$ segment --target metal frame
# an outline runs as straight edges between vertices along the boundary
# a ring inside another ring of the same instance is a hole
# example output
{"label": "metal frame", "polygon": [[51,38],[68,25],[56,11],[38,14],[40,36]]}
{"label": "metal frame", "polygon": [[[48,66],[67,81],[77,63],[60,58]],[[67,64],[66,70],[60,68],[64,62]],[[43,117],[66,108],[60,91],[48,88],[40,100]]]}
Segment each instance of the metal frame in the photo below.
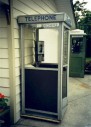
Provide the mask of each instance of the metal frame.
{"label": "metal frame", "polygon": [[25,76],[24,69],[25,65],[24,56],[25,51],[24,50],[24,35],[23,37],[24,33],[23,27],[24,29],[23,25],[20,25],[20,52],[21,60],[20,58],[21,72],[21,76],[22,74],[21,78],[22,90],[23,95],[22,93],[22,113],[25,113],[25,109],[24,111],[25,107],[25,91],[24,89],[25,85]]}
{"label": "metal frame", "polygon": [[[58,119],[59,121],[62,117],[62,71],[63,67],[62,69],[63,63],[63,26],[61,22],[59,25],[59,30],[58,43],[58,49],[59,47],[58,52]],[[60,48],[61,46],[61,50]],[[61,75],[61,79],[60,77]]]}
{"label": "metal frame", "polygon": [[[59,121],[63,118],[63,114],[64,114],[62,110],[63,110],[63,104],[62,91],[62,87],[63,81],[62,83],[63,68],[63,35],[64,27],[67,27],[65,28],[70,29],[70,27],[69,22],[67,25],[67,22],[65,18],[63,16],[63,19],[59,19],[59,21],[48,21],[51,23],[55,22],[58,23],[59,23],[59,27],[58,29],[59,33],[58,38],[58,89],[57,87],[58,91],[58,98],[57,103],[58,101],[57,107],[58,105],[57,110],[58,113],[57,114],[58,117],[57,120]],[[21,73],[22,77],[21,75],[22,87],[22,113],[25,114],[25,97],[24,99],[25,95],[24,89],[25,83],[24,83],[25,81],[25,75],[24,71],[25,67],[24,64],[25,66],[24,59],[24,40],[23,36],[24,38],[23,33],[24,35],[23,26],[26,24],[32,24],[34,23],[29,21],[28,23],[24,22],[21,21],[21,19],[25,17],[21,16],[19,17],[18,18],[18,22],[20,25],[20,43],[21,47],[20,45],[21,49],[20,53],[21,55]],[[67,84],[68,82],[68,71],[69,69],[68,64],[64,66],[68,67],[67,68]],[[35,22],[33,22],[37,24],[40,23],[46,23],[44,22],[48,23],[49,22],[47,21],[43,22],[41,21],[37,22],[39,21]],[[64,103],[67,103],[67,98],[66,98]],[[58,17],[60,14],[59,12]],[[50,113],[51,112],[47,113],[50,114]],[[44,112],[46,111],[41,111]],[[49,17],[49,14],[48,15]],[[68,87],[67,88],[68,90]]]}

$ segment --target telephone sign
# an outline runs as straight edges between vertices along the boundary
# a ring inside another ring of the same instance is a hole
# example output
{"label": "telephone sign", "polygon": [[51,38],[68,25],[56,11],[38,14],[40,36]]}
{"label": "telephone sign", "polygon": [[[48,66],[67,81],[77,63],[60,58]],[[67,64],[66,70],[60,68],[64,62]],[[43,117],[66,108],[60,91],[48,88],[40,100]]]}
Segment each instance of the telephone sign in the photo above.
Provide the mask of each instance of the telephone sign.
{"label": "telephone sign", "polygon": [[19,22],[17,23],[27,24],[31,23],[29,24],[40,23],[49,23],[53,22],[51,23],[57,22],[61,22],[62,21],[66,22],[70,27],[71,25],[71,20],[68,15],[63,12],[64,13],[52,14],[48,14],[40,15],[42,14],[38,15],[33,15],[19,16],[17,20]]}

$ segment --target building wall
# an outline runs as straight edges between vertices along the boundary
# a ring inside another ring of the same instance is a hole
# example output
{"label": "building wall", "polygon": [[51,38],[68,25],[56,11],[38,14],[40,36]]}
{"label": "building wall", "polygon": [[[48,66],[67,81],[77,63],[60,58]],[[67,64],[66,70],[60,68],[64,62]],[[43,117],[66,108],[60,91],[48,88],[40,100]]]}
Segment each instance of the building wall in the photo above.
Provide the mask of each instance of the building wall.
{"label": "building wall", "polygon": [[64,12],[70,17],[72,22],[72,26],[71,29],[75,29],[76,27],[74,15],[72,7],[71,3],[72,5],[71,1],[73,0],[61,0],[61,4],[60,5],[60,0],[55,0],[55,2],[57,6],[59,12]]}
{"label": "building wall", "polygon": [[4,11],[1,7],[0,5],[0,93],[2,93],[9,98],[10,96],[10,91],[9,76],[9,62],[8,57],[9,59],[8,50],[8,30],[6,18]]}
{"label": "building wall", "polygon": [[[17,16],[22,15],[27,15],[38,14],[53,13],[57,12],[56,6],[54,2],[52,1],[54,0],[26,0],[28,1],[22,0],[13,0],[13,6],[12,4],[13,10],[12,17],[13,19],[13,28],[14,36],[13,38],[15,46],[15,66],[16,78],[15,82],[16,86],[15,85],[16,93],[16,108],[15,110],[16,114],[16,118],[15,122],[19,120],[20,116],[20,57],[19,48],[20,50],[19,41],[19,27],[17,23]],[[33,43],[34,39],[32,28],[31,30],[27,25],[24,29],[24,34],[25,50],[25,64],[29,64],[33,63],[33,59],[34,51],[33,53],[34,47]]]}
{"label": "building wall", "polygon": [[[15,119],[14,122],[16,122],[19,120],[20,116],[20,54],[19,35],[19,27],[17,23],[17,16],[22,15],[42,14],[49,13],[53,13],[58,12],[57,10],[58,6],[57,8],[55,4],[57,1],[57,0],[20,0],[10,0],[12,4],[11,5],[12,10],[11,14],[12,24],[12,28],[8,28],[6,17],[4,12],[5,11],[0,8],[0,92],[2,92],[9,98],[12,96],[14,90],[15,101],[13,98],[13,97],[10,99],[14,101],[14,105],[12,106],[17,105],[11,109],[13,109]],[[25,52],[25,64],[32,64],[34,61],[34,46],[33,42],[34,42],[33,30],[29,28],[31,27],[26,26],[24,29],[24,34]],[[10,48],[12,47],[10,44],[9,40],[13,40],[12,41],[13,47],[11,50]],[[13,55],[13,62],[12,61],[10,57],[10,54],[13,52],[12,57]],[[12,76],[11,77],[12,73],[11,71],[13,66],[14,75]],[[9,33],[8,29],[11,29],[11,33]],[[11,66],[10,62],[11,62],[15,64]],[[65,8],[60,5],[59,8]],[[67,3],[67,0],[60,0],[62,1],[66,1]],[[9,90],[13,90],[12,92]],[[14,77],[13,78],[13,79],[10,78]],[[61,3],[64,4],[66,3]],[[14,84],[13,82],[14,79]],[[10,51],[12,50],[12,52]],[[11,92],[12,94],[10,94]],[[14,49],[14,52],[13,50]]]}

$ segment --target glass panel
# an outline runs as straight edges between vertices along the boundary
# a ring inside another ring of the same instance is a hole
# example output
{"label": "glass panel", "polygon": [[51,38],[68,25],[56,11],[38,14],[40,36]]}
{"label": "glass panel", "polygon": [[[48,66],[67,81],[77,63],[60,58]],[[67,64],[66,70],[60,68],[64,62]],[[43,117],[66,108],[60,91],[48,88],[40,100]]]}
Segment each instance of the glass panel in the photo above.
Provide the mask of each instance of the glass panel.
{"label": "glass panel", "polygon": [[64,38],[63,45],[63,65],[67,64],[68,58],[68,29],[64,28],[64,36],[63,40]]}
{"label": "glass panel", "polygon": [[72,38],[72,43],[71,52],[74,53],[80,53],[82,48],[83,38],[81,36],[80,38],[78,37],[74,38]]}

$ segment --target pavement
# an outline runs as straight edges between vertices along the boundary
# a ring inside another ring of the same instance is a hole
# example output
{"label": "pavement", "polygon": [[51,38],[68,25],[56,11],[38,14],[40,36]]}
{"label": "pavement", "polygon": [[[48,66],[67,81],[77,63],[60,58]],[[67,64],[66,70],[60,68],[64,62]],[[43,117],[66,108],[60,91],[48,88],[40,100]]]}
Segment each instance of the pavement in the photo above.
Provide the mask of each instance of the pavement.
{"label": "pavement", "polygon": [[67,109],[64,116],[63,121],[62,119],[61,123],[55,123],[44,121],[32,119],[27,119],[21,118],[17,124],[15,125],[10,126],[13,127],[91,127],[91,75],[85,75],[85,77],[83,78],[74,78],[70,77],[69,79],[68,94],[68,104]]}

